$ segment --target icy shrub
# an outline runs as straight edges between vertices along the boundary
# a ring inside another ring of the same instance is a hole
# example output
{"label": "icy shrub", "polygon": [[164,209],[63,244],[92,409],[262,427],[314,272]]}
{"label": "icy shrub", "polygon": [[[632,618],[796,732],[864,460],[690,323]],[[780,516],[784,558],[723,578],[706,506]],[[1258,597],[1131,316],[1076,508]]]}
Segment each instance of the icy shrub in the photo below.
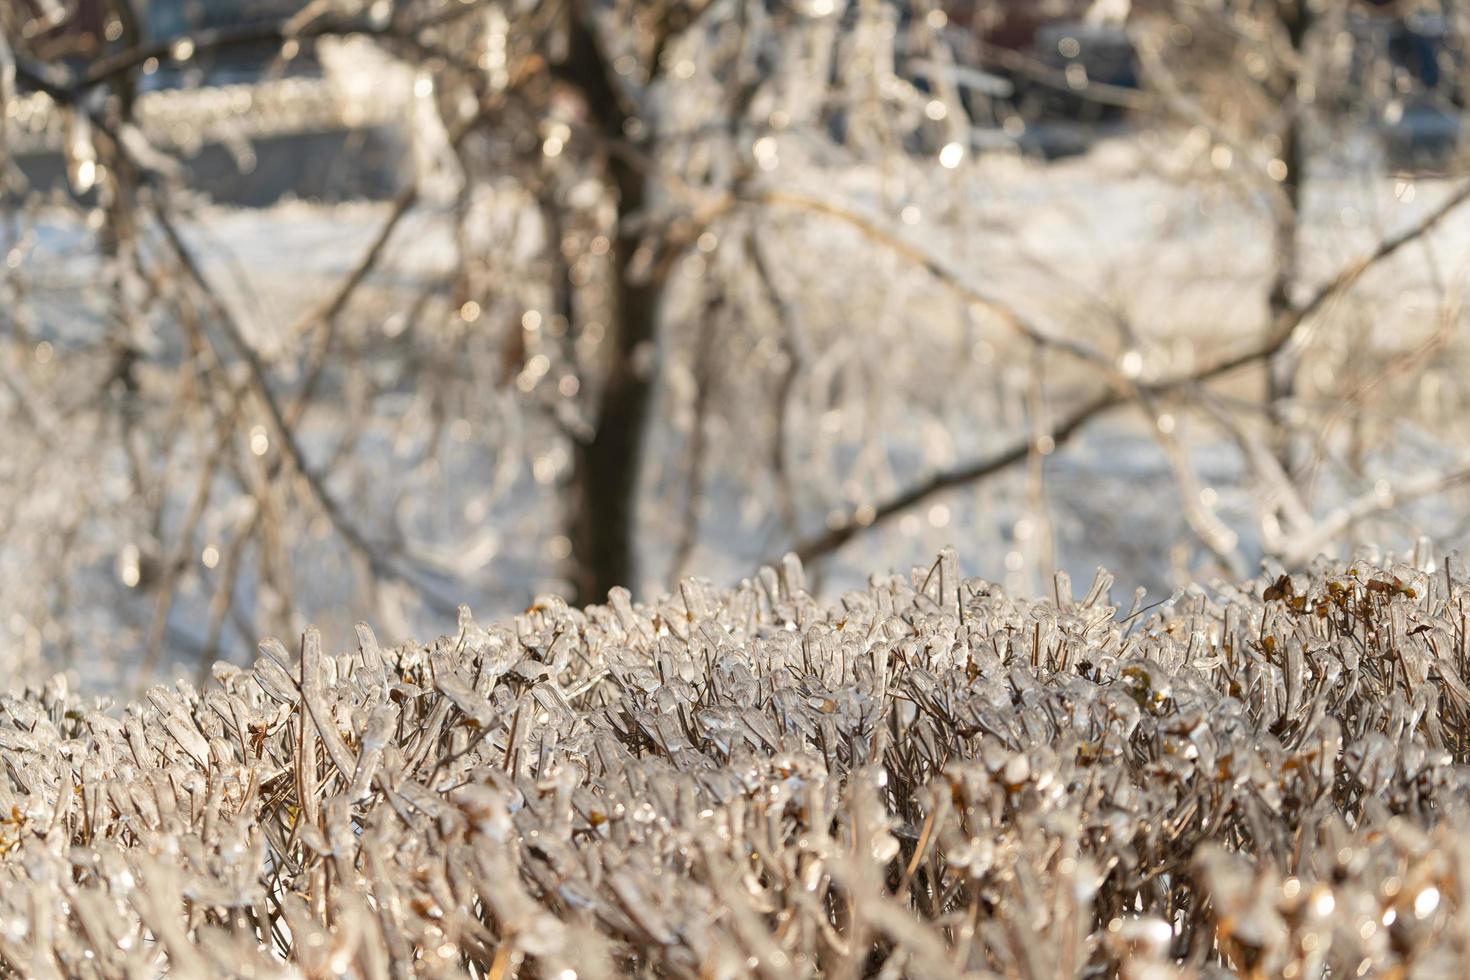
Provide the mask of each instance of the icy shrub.
{"label": "icy shrub", "polygon": [[159,688],[119,713],[75,697],[59,681],[0,703],[0,964],[19,976],[172,976],[783,977],[1453,975],[1470,947],[1470,867],[1465,580],[1404,567],[1337,566],[1217,592],[1187,591],[1155,610],[1118,614],[1103,575],[1080,602],[1060,580],[1054,602],[1016,602],[981,580],[961,581],[951,553],[907,580],[881,579],[826,609],[809,597],[795,562],[721,594],[692,579],[675,595],[642,607],[621,594],[582,612],[549,597],[510,621],[481,626],[465,612],[456,635],[386,650],[362,627],[355,650],[329,657],[312,630],[294,654],[268,640],[253,671],[220,666],[207,690]]}

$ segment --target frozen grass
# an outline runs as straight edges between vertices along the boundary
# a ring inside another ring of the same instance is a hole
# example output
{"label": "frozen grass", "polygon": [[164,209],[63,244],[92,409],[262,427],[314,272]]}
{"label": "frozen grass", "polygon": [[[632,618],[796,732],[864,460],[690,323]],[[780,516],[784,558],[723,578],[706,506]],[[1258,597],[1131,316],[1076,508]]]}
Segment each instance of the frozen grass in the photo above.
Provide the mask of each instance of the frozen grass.
{"label": "frozen grass", "polygon": [[961,581],[949,552],[910,580],[881,579],[824,610],[809,597],[795,563],[722,594],[691,580],[674,597],[635,607],[622,595],[583,612],[546,598],[515,619],[483,627],[464,614],[457,636],[385,650],[361,627],[355,650],[330,657],[310,630],[295,654],[268,640],[253,671],[220,666],[207,690],[160,688],[121,712],[70,695],[61,681],[0,700],[0,961],[10,976],[209,976],[745,977],[1180,976],[1455,975],[1470,945],[1470,826],[1462,809],[1470,792],[1470,693],[1464,606],[1470,582],[1406,567],[1322,567],[1309,577],[1186,593],[1151,611],[1117,614],[1103,576],[1080,602],[1059,581],[1056,602],[1015,602],[981,580]]}

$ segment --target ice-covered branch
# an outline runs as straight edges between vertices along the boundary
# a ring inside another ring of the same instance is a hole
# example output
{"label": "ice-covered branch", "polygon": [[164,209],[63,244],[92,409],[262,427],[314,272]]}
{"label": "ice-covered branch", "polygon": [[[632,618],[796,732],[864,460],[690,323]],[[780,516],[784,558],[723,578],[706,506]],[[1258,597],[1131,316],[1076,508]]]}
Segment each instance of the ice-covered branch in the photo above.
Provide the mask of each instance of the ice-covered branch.
{"label": "ice-covered branch", "polygon": [[[1139,387],[1154,395],[1184,391],[1268,360],[1290,342],[1304,322],[1351,289],[1365,274],[1432,230],[1470,199],[1470,181],[1450,193],[1445,200],[1409,227],[1382,240],[1371,252],[1343,267],[1299,305],[1294,306],[1271,324],[1264,339],[1245,351],[1214,360],[1189,373]],[[1034,447],[1035,440],[1027,438],[985,457],[940,472],[886,500],[853,509],[824,532],[796,543],[792,550],[807,562],[828,555],[859,535],[883,525],[938,494],[990,478],[1025,460]],[[1060,448],[1096,418],[1136,397],[1129,389],[1101,392],[1066,414],[1047,432],[1052,448]]]}

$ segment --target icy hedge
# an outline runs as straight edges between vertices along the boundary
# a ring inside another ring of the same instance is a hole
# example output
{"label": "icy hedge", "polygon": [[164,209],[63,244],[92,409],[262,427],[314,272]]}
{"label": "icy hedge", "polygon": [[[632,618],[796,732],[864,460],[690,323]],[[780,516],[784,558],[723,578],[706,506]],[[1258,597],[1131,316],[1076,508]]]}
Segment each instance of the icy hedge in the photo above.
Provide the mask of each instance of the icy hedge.
{"label": "icy hedge", "polygon": [[958,581],[952,554],[906,580],[887,578],[827,609],[808,597],[795,563],[722,594],[691,580],[677,595],[640,607],[621,596],[582,612],[548,598],[513,620],[482,627],[465,615],[457,636],[384,650],[363,627],[355,650],[329,657],[312,631],[293,653],[268,640],[253,671],[219,666],[207,691],[158,689],[121,712],[78,699],[60,682],[0,702],[0,963],[22,977],[158,975],[584,977],[982,976],[1455,975],[1470,950],[1470,850],[1465,583],[1449,574],[1359,564],[1212,593],[1190,592],[1153,611],[1119,615],[1101,578],[1083,600],[1016,602],[980,580]]}

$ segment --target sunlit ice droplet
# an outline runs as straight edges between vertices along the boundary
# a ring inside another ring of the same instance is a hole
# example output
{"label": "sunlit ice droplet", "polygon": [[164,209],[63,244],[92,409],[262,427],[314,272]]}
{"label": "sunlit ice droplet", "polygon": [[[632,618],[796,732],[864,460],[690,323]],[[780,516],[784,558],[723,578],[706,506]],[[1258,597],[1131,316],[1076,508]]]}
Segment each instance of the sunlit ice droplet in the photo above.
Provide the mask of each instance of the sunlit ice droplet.
{"label": "sunlit ice droplet", "polygon": [[949,169],[956,169],[965,157],[965,149],[959,142],[950,142],[943,147],[939,154],[939,161],[942,167]]}
{"label": "sunlit ice droplet", "polygon": [[759,167],[767,171],[775,169],[779,162],[776,140],[768,135],[756,139],[752,147],[752,153]]}
{"label": "sunlit ice droplet", "polygon": [[1414,914],[1417,919],[1423,919],[1431,915],[1438,906],[1440,901],[1440,893],[1438,889],[1432,886],[1420,892],[1414,900]]}
{"label": "sunlit ice droplet", "polygon": [[141,553],[136,544],[129,542],[120,549],[116,561],[116,571],[120,581],[128,588],[135,588],[141,580]]}
{"label": "sunlit ice droplet", "polygon": [[95,162],[89,159],[82,159],[76,164],[75,171],[74,185],[78,193],[85,193],[93,188],[96,182],[97,168]]}

